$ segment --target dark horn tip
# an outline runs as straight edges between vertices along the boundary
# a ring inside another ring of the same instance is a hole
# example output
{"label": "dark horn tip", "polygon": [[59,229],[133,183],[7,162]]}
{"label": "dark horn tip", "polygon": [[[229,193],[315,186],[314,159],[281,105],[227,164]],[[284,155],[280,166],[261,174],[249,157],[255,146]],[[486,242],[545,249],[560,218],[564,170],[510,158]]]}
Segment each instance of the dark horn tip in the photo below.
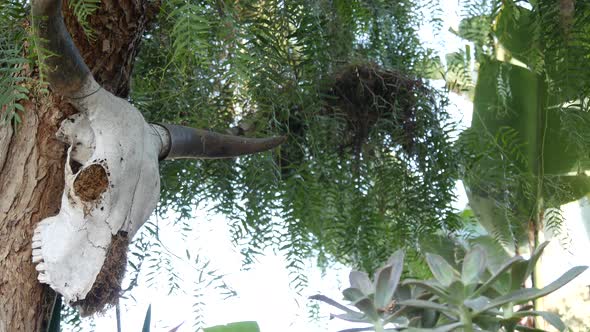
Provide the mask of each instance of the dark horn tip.
{"label": "dark horn tip", "polygon": [[278,136],[274,137],[271,138],[275,139],[276,145],[277,146],[278,146],[286,142],[288,138],[287,134],[282,136]]}
{"label": "dark horn tip", "polygon": [[163,124],[159,124],[166,129],[169,146],[160,156],[167,159],[192,158],[207,159],[231,158],[270,150],[282,144],[287,140],[287,136],[280,136],[265,138],[249,138],[242,136],[238,136],[221,134],[206,130],[191,128],[177,125]]}

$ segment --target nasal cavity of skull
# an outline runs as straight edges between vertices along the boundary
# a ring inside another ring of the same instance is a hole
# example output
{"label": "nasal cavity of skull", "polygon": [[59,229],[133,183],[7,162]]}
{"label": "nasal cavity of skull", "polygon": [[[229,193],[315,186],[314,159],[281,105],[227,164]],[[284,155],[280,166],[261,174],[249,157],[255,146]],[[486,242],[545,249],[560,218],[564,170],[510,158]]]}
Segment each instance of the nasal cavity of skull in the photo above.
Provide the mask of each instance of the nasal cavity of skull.
{"label": "nasal cavity of skull", "polygon": [[94,201],[100,198],[101,194],[107,190],[109,183],[107,172],[103,166],[99,164],[92,164],[81,171],[74,181],[74,190],[77,196],[84,201],[89,202]]}

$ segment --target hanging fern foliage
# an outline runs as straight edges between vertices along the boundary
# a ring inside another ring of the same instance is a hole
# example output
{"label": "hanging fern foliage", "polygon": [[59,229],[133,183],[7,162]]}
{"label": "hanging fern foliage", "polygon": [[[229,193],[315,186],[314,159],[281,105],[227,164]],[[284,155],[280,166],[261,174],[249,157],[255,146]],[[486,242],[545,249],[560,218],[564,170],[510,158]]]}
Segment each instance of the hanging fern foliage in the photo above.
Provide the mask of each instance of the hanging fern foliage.
{"label": "hanging fern foliage", "polygon": [[23,112],[24,108],[20,102],[28,100],[29,87],[31,82],[28,73],[25,67],[30,67],[31,62],[23,45],[23,41],[27,40],[27,35],[26,8],[23,1],[15,1],[13,0],[0,3],[0,51],[0,125],[11,124],[16,128],[21,121],[19,113]]}
{"label": "hanging fern foliage", "polygon": [[397,246],[413,247],[419,235],[440,230],[451,231],[459,225],[451,205],[456,169],[456,157],[448,135],[453,129],[445,110],[446,98],[420,78],[432,58],[429,51],[421,47],[416,32],[422,19],[422,9],[436,11],[436,6],[407,1],[239,1],[182,1],[166,2],[157,23],[146,37],[135,70],[132,99],[150,120],[175,122],[227,131],[233,134],[249,136],[288,135],[289,139],[275,154],[256,155],[233,160],[166,163],[162,165],[162,199],[159,212],[164,213],[170,208],[186,219],[200,202],[215,202],[215,210],[228,216],[235,243],[244,244],[244,262],[248,264],[267,247],[276,248],[288,258],[295,288],[301,289],[307,282],[302,272],[305,258],[316,256],[320,265],[336,260],[371,271]]}
{"label": "hanging fern foliage", "polygon": [[68,5],[71,9],[78,22],[82,28],[86,36],[90,39],[94,39],[93,31],[89,23],[88,19],[95,11],[99,9],[102,0],[68,0]]}

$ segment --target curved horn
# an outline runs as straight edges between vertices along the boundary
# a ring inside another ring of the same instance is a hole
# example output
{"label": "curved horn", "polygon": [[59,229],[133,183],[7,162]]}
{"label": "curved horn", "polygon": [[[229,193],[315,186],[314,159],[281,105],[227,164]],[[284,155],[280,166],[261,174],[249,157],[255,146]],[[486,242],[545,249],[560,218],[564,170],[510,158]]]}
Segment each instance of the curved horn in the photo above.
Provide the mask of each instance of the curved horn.
{"label": "curved horn", "polygon": [[39,45],[42,49],[37,51],[42,53],[50,52],[42,57],[43,65],[42,69],[53,89],[60,94],[69,97],[78,97],[85,94],[85,84],[89,84],[87,80],[91,73],[88,67],[84,62],[69,33],[66,28],[61,11],[62,0],[33,0],[32,4],[33,26],[35,34],[39,41]]}
{"label": "curved horn", "polygon": [[213,159],[228,158],[260,152],[272,149],[283,143],[287,137],[255,138],[247,138],[239,136],[226,135],[204,130],[175,125],[165,124],[151,124],[162,139],[162,148],[160,154],[160,160],[167,159],[193,158],[198,159]]}

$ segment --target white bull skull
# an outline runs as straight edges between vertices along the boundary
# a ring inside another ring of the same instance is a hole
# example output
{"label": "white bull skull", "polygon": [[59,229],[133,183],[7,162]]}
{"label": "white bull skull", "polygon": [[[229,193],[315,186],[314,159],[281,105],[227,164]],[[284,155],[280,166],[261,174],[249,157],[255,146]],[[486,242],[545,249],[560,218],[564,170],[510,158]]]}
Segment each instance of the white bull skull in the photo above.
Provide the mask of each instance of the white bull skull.
{"label": "white bull skull", "polygon": [[252,139],[218,134],[207,131],[172,125],[148,124],[138,110],[126,101],[101,88],[95,81],[80,56],[65,28],[62,17],[60,0],[33,0],[33,14],[36,19],[35,30],[40,39],[44,41],[42,47],[57,55],[46,59],[47,77],[54,91],[67,96],[79,112],[63,121],[57,135],[60,140],[69,145],[65,170],[65,185],[59,214],[42,220],[35,230],[33,240],[33,262],[37,264],[39,281],[48,284],[65,298],[67,303],[83,300],[90,291],[105,261],[113,236],[125,233],[130,240],[148,218],[158,203],[160,185],[158,161],[167,158],[225,158],[268,150],[283,142],[285,138]]}

